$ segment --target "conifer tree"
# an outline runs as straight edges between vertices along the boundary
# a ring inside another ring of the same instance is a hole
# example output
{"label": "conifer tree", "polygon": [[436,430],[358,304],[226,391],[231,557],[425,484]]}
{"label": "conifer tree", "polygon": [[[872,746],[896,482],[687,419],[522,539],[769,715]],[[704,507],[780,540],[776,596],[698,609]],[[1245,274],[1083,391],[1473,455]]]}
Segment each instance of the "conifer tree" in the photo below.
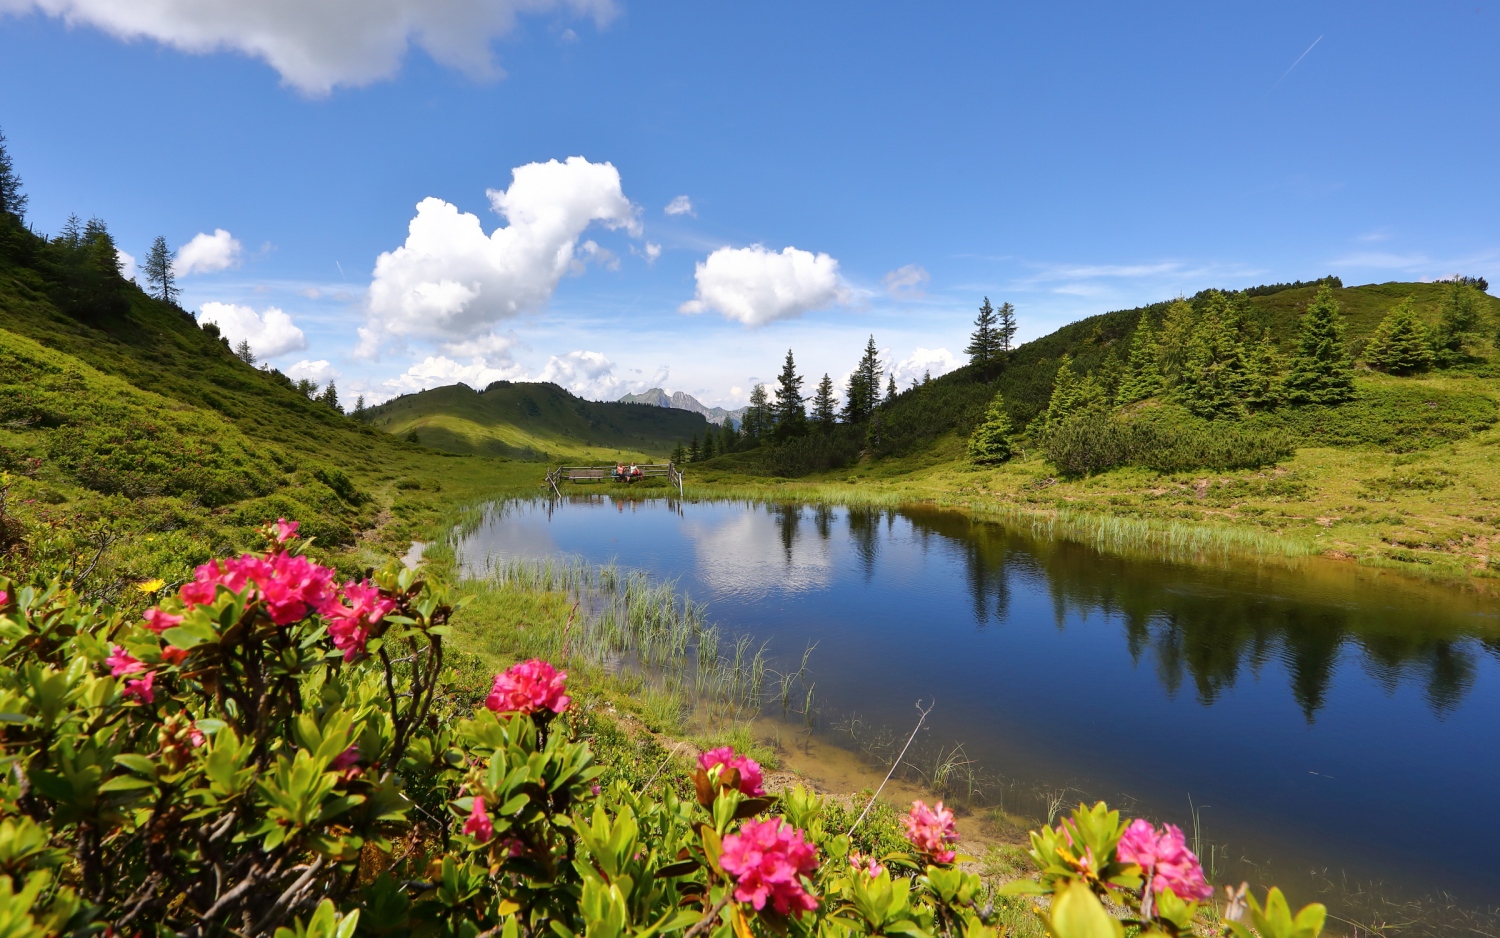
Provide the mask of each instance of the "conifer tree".
{"label": "conifer tree", "polygon": [[967,453],[970,461],[980,464],[995,464],[1009,459],[1013,452],[1012,427],[1004,408],[1002,396],[997,394],[990,404],[983,422],[975,429],[968,442]]}
{"label": "conifer tree", "polygon": [[924,370],[924,374],[922,380],[922,384],[925,385],[929,383],[932,379],[930,371],[930,368]]}
{"label": "conifer tree", "polygon": [[801,391],[803,379],[797,374],[792,350],[789,349],[781,372],[778,379],[774,412],[776,438],[783,440],[803,435],[807,428],[806,412]]}
{"label": "conifer tree", "polygon": [[888,383],[884,403],[889,404],[894,401],[898,393],[893,373],[888,375]]}
{"label": "conifer tree", "polygon": [[849,379],[845,403],[844,418],[846,423],[860,423],[870,418],[879,399],[880,380],[883,370],[879,358],[879,351],[871,334],[863,355]]}
{"label": "conifer tree", "polygon": [[1250,389],[1244,351],[1226,305],[1210,297],[1208,308],[1194,330],[1187,349],[1173,396],[1180,403],[1197,416],[1208,418],[1242,416],[1245,411],[1245,399]]}
{"label": "conifer tree", "polygon": [[721,451],[727,453],[736,451],[739,447],[741,435],[736,427],[735,427],[727,417],[722,430],[722,444]]}
{"label": "conifer tree", "polygon": [[1246,366],[1248,386],[1246,403],[1252,410],[1261,410],[1274,407],[1280,403],[1283,360],[1270,329],[1265,328],[1261,337],[1246,348]]}
{"label": "conifer tree", "polygon": [[1329,285],[1325,283],[1309,306],[1301,321],[1298,346],[1284,381],[1285,399],[1292,404],[1332,404],[1348,400],[1353,394],[1353,368],[1344,338],[1344,328],[1339,305]]}
{"label": "conifer tree", "polygon": [[353,414],[356,418],[363,418],[367,409],[367,405],[363,394],[358,394],[355,404]]}
{"label": "conifer tree", "polygon": [[998,311],[999,323],[997,327],[997,331],[999,342],[999,351],[1004,354],[1013,350],[1017,324],[1013,305],[1004,301]]}
{"label": "conifer tree", "polygon": [[315,399],[318,389],[317,384],[309,379],[304,377],[299,379],[296,384],[296,389],[305,396],[310,399]]}
{"label": "conifer tree", "polygon": [[1453,362],[1462,356],[1465,341],[1469,339],[1478,324],[1483,295],[1477,288],[1462,280],[1458,280],[1451,283],[1445,292],[1433,341],[1434,350],[1444,362]]}
{"label": "conifer tree", "polygon": [[66,221],[58,237],[58,242],[64,243],[68,246],[76,248],[82,240],[82,219],[75,213],[71,213]]}
{"label": "conifer tree", "polygon": [[773,417],[765,384],[756,384],[752,390],[742,425],[742,433],[751,446],[760,441],[773,427]]}
{"label": "conifer tree", "polygon": [[338,397],[335,380],[330,380],[328,384],[318,398],[319,401],[336,411],[342,413],[342,409]]}
{"label": "conifer tree", "polygon": [[83,240],[88,252],[88,262],[94,273],[106,283],[120,279],[119,260],[118,251],[104,221],[96,217],[89,220],[85,227]]}
{"label": "conifer tree", "polygon": [[701,452],[699,438],[696,432],[692,437],[688,447],[687,456],[687,461],[695,463],[701,459]]}
{"label": "conifer tree", "polygon": [[23,192],[21,178],[15,173],[12,159],[6,146],[6,136],[0,130],[0,212],[9,213],[18,220],[23,219],[29,199]]}
{"label": "conifer tree", "polygon": [[1169,305],[1164,317],[1158,340],[1158,363],[1166,385],[1172,384],[1178,376],[1196,324],[1197,316],[1191,305],[1180,297]]}
{"label": "conifer tree", "polygon": [[679,439],[676,444],[669,457],[670,462],[675,465],[682,465],[685,461],[687,453],[683,442]]}
{"label": "conifer tree", "polygon": [[1126,373],[1116,394],[1117,401],[1123,405],[1155,396],[1162,392],[1164,384],[1156,335],[1149,313],[1142,313],[1132,339]]}
{"label": "conifer tree", "polygon": [[700,451],[700,459],[705,460],[713,458],[716,454],[715,439],[715,432],[711,426],[705,433]]}
{"label": "conifer tree", "polygon": [[1366,359],[1371,367],[1396,375],[1409,375],[1428,369],[1434,364],[1434,352],[1428,329],[1417,316],[1409,296],[1395,306],[1379,323],[1366,348]]}
{"label": "conifer tree", "polygon": [[148,286],[153,288],[152,295],[165,302],[175,304],[179,291],[176,286],[173,268],[177,252],[170,250],[164,237],[159,236],[154,240],[143,265],[143,270]]}
{"label": "conifer tree", "polygon": [[830,432],[835,424],[837,404],[834,394],[833,384],[829,375],[825,373],[817,387],[813,403],[813,418],[823,432]]}
{"label": "conifer tree", "polygon": [[989,299],[985,297],[974,324],[975,328],[969,344],[965,349],[970,358],[970,364],[981,369],[986,369],[997,360],[1000,350],[1000,336],[998,330],[999,321]]}
{"label": "conifer tree", "polygon": [[1042,419],[1043,434],[1050,434],[1072,415],[1088,411],[1104,409],[1107,405],[1103,390],[1092,376],[1079,377],[1073,370],[1071,356],[1064,355],[1054,379],[1054,384],[1048,407]]}
{"label": "conifer tree", "polygon": [[254,365],[257,359],[250,344],[247,339],[242,339],[235,348],[234,353],[244,362],[249,365]]}

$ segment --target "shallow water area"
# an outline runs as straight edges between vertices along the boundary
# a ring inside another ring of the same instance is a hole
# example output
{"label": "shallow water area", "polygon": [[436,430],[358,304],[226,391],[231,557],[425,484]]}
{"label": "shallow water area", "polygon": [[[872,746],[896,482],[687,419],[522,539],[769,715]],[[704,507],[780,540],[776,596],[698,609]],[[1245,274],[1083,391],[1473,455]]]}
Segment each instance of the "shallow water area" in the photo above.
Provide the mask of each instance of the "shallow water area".
{"label": "shallow water area", "polygon": [[1487,808],[1500,774],[1500,622],[1493,600],[1455,585],[1423,583],[1342,564],[1175,563],[1111,556],[1079,544],[1044,540],[951,512],[716,502],[640,501],[595,497],[500,504],[459,545],[460,562],[477,573],[490,559],[568,554],[673,578],[723,629],[765,642],[780,666],[795,669],[807,644],[818,643],[809,663],[820,730],[857,746],[879,734],[904,738],[916,720],[915,702],[936,703],[923,734],[929,753],[957,744],[981,772],[982,794],[992,802],[1044,793],[1106,798],[1135,813],[1191,828],[1194,808],[1221,882],[1245,876],[1289,885],[1294,900],[1305,901],[1317,876],[1385,882],[1406,893],[1449,893],[1468,906],[1500,904],[1489,844],[1500,838],[1500,814]]}

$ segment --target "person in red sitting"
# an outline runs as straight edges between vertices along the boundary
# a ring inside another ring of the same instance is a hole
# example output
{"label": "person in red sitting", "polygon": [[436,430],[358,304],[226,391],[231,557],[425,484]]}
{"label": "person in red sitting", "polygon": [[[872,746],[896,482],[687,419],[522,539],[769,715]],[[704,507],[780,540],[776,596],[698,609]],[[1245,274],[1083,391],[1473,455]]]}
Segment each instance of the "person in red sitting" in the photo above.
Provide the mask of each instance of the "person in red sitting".
{"label": "person in red sitting", "polygon": [[632,481],[643,477],[643,472],[636,464],[632,463],[630,470],[630,477]]}

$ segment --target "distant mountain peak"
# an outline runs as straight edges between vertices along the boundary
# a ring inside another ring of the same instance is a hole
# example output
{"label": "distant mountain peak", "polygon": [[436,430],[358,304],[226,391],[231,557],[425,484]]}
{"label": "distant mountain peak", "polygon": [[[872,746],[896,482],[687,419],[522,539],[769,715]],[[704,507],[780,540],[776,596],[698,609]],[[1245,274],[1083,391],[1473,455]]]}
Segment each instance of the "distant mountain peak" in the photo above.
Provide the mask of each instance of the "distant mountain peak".
{"label": "distant mountain peak", "polygon": [[733,426],[738,426],[742,421],[746,408],[730,410],[720,407],[709,408],[693,396],[681,391],[669,393],[661,388],[652,388],[636,394],[625,394],[618,401],[622,403],[634,403],[679,409],[701,414],[711,423],[722,425],[727,421]]}

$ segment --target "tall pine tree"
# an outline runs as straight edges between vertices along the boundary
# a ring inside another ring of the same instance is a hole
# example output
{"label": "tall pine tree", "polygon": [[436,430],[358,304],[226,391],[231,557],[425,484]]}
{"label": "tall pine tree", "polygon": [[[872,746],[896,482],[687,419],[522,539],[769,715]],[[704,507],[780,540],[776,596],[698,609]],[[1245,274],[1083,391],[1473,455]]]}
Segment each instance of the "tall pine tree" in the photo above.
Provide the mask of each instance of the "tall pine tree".
{"label": "tall pine tree", "polygon": [[1128,404],[1158,395],[1163,391],[1164,382],[1159,359],[1160,355],[1155,332],[1149,313],[1142,313],[1132,339],[1126,374],[1117,391],[1116,398],[1119,403]]}
{"label": "tall pine tree", "polygon": [[1444,295],[1439,320],[1432,339],[1434,350],[1445,363],[1457,361],[1462,357],[1465,343],[1478,325],[1480,312],[1483,304],[1483,295],[1475,286],[1458,279],[1450,284]]}
{"label": "tall pine tree", "polygon": [[998,311],[999,323],[997,327],[997,331],[999,342],[999,351],[1006,354],[1014,349],[1014,339],[1017,329],[1017,324],[1013,304],[1004,301]]}
{"label": "tall pine tree", "polygon": [[177,287],[173,267],[177,253],[169,248],[164,237],[159,236],[154,240],[143,264],[144,275],[153,295],[165,302],[175,304],[179,291]]}
{"label": "tall pine tree", "polygon": [[859,423],[869,419],[879,401],[880,381],[883,370],[875,340],[871,334],[863,355],[850,377],[846,391],[844,418],[846,423]]}
{"label": "tall pine tree", "polygon": [[807,429],[806,413],[801,391],[803,379],[797,374],[792,350],[789,349],[781,372],[778,378],[774,411],[775,419],[775,434],[778,439],[784,440],[803,435]]}
{"label": "tall pine tree", "polygon": [[11,157],[6,146],[6,136],[0,130],[0,212],[9,213],[19,220],[23,218],[28,204],[28,198],[22,191],[20,177],[15,173]]}
{"label": "tall pine tree", "polygon": [[1409,296],[1394,307],[1380,322],[1366,347],[1365,356],[1371,367],[1397,375],[1409,375],[1428,369],[1434,364],[1434,352],[1428,329],[1416,315]]}
{"label": "tall pine tree", "polygon": [[986,369],[997,361],[1001,350],[1001,343],[996,312],[986,296],[974,324],[975,328],[969,344],[965,349],[970,358],[970,364],[981,369]]}
{"label": "tall pine tree", "polygon": [[1292,404],[1332,404],[1347,400],[1353,396],[1353,368],[1344,338],[1344,327],[1339,305],[1329,285],[1324,283],[1301,320],[1298,347],[1284,381],[1285,399]]}
{"label": "tall pine tree", "polygon": [[888,383],[885,397],[883,403],[888,404],[892,403],[895,399],[898,393],[893,373],[888,376]]}
{"label": "tall pine tree", "polygon": [[1184,299],[1180,297],[1168,306],[1158,338],[1158,361],[1165,383],[1170,386],[1177,379],[1190,341],[1196,325],[1197,317],[1193,307]]}
{"label": "tall pine tree", "polygon": [[756,384],[752,390],[748,406],[742,421],[742,433],[749,445],[754,445],[762,440],[770,431],[775,423],[767,392],[764,384]]}
{"label": "tall pine tree", "polygon": [[1042,419],[1043,434],[1050,434],[1061,426],[1063,422],[1073,415],[1093,410],[1101,410],[1107,407],[1106,394],[1091,375],[1080,377],[1073,370],[1071,356],[1064,355],[1054,378],[1054,385],[1047,409]]}
{"label": "tall pine tree", "polygon": [[1270,409],[1281,402],[1283,360],[1270,329],[1265,328],[1260,338],[1246,346],[1246,365],[1248,386],[1246,403],[1251,410]]}
{"label": "tall pine tree", "polygon": [[833,384],[829,375],[825,373],[817,387],[813,403],[813,419],[824,433],[831,431],[835,424],[837,408]]}

